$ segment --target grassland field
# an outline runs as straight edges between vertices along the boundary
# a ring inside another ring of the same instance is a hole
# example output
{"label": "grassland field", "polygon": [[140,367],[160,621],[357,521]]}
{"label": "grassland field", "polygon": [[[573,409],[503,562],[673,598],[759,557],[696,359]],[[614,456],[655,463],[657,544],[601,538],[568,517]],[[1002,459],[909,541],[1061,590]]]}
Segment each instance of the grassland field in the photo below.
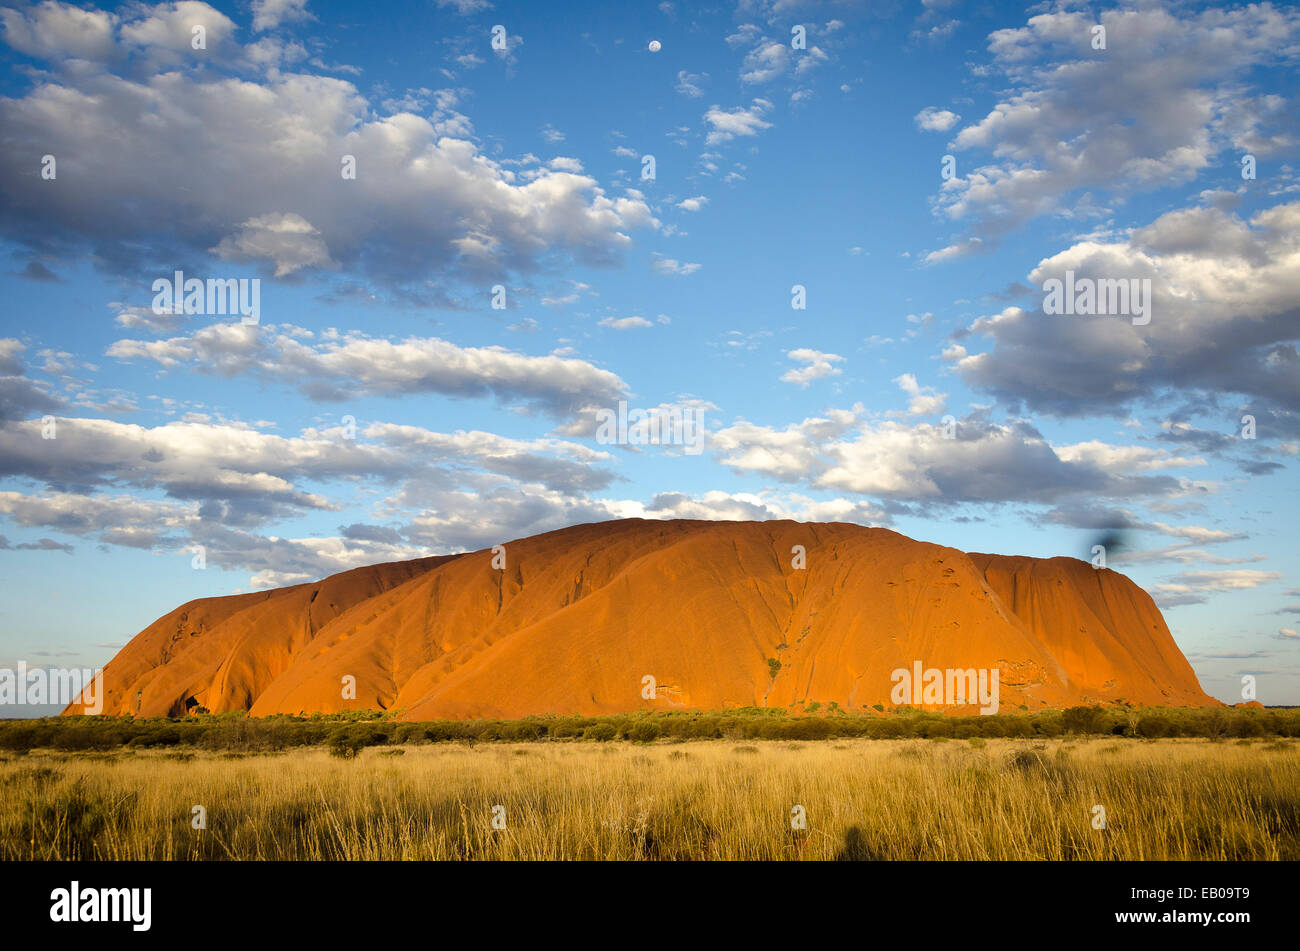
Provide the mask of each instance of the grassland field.
{"label": "grassland field", "polygon": [[[0,722],[0,858],[14,859],[313,860],[430,859],[791,860],[1183,859],[1272,860],[1300,858],[1300,748],[1294,711],[1230,710],[1211,720],[1215,736],[1142,736],[1140,714],[1124,733],[1038,732],[1025,736],[923,736],[929,715],[890,717],[914,733],[904,737],[829,736],[820,740],[748,738],[726,723],[729,735],[688,738],[668,730],[634,741],[642,717],[612,718],[542,718],[549,730],[524,741],[500,737],[519,725],[439,742],[441,725],[395,723],[384,717],[333,718],[275,723],[233,716],[126,723],[103,718]],[[1109,725],[1109,711],[1040,719],[1039,726],[1094,718],[1097,729]],[[725,714],[744,726],[767,721],[799,724],[804,718]],[[1159,714],[1184,728],[1201,723],[1201,710]],[[181,740],[157,743],[159,730],[173,730]],[[680,721],[711,722],[709,715],[691,715]]]}

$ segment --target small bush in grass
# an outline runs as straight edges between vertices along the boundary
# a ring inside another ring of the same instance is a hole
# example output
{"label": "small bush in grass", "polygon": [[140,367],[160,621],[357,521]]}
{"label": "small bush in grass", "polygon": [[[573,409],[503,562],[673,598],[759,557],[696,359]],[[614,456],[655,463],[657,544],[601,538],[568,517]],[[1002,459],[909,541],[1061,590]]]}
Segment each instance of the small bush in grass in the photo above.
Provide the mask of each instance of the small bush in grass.
{"label": "small bush in grass", "polygon": [[583,740],[591,740],[599,742],[607,742],[613,740],[619,731],[611,724],[607,723],[597,723],[585,728],[582,735]]}
{"label": "small bush in grass", "polygon": [[363,738],[346,729],[340,729],[331,734],[328,743],[330,755],[338,758],[347,759],[355,758],[362,748],[366,745]]}
{"label": "small bush in grass", "polygon": [[1029,772],[1042,770],[1047,762],[1042,753],[1035,750],[1021,748],[1014,751],[1007,758],[1007,767],[1019,772]]}
{"label": "small bush in grass", "polygon": [[659,737],[661,731],[659,725],[653,721],[645,720],[634,724],[628,734],[631,740],[642,743],[648,743],[653,741]]}

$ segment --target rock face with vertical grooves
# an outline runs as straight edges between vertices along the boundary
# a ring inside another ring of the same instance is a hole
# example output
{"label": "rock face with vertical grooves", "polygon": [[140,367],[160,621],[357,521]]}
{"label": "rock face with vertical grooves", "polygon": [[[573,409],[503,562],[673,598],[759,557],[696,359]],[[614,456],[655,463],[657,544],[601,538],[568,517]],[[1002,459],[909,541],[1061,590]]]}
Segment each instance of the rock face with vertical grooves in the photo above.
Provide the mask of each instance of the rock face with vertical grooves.
{"label": "rock face with vertical grooves", "polygon": [[[1002,712],[1118,701],[1150,705],[1218,705],[1204,693],[1148,594],[1121,574],[1069,558],[1042,559],[961,552],[884,530],[840,523],[660,521],[633,519],[575,526],[505,544],[505,569],[494,568],[491,550],[371,566],[310,583],[258,593],[192,601],[137,634],[105,668],[106,714],[177,715],[198,704],[214,713],[245,709],[254,715],[383,708],[410,720],[753,706],[788,707],[814,701],[851,710],[891,705],[892,673],[896,668],[998,668]],[[654,677],[655,697],[643,698],[645,677]],[[343,696],[345,679],[355,678],[355,699]],[[796,569],[795,545],[806,551],[806,566]],[[974,713],[977,707],[949,705],[948,713]]]}

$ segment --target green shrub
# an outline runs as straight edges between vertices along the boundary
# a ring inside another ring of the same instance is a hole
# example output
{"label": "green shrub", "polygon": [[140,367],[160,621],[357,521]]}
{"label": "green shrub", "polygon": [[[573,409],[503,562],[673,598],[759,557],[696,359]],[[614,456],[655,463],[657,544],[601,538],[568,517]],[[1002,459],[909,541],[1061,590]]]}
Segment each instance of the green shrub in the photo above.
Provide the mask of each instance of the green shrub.
{"label": "green shrub", "polygon": [[398,726],[394,734],[394,740],[398,743],[404,744],[421,742],[426,739],[424,728],[420,724],[408,723]]}
{"label": "green shrub", "polygon": [[877,720],[871,724],[869,736],[876,738],[897,738],[903,736],[905,732],[904,724],[895,719]]}
{"label": "green shrub", "polygon": [[330,735],[328,742],[328,748],[331,756],[346,759],[351,759],[356,757],[362,748],[366,745],[364,738],[347,729],[339,729]]}
{"label": "green shrub", "polygon": [[635,742],[646,743],[652,742],[660,736],[661,731],[659,725],[653,721],[648,720],[644,720],[635,724],[629,732],[629,738]]}
{"label": "green shrub", "polygon": [[1036,715],[1033,719],[1033,730],[1038,736],[1056,737],[1062,735],[1064,728],[1060,715],[1053,712],[1046,712]]}
{"label": "green shrub", "polygon": [[1009,717],[1000,717],[996,715],[978,717],[979,736],[988,737],[1002,737],[1007,735]]}
{"label": "green shrub", "polygon": [[937,716],[932,719],[927,719],[919,725],[918,735],[926,737],[950,737],[954,735],[954,725],[950,719],[942,716]]}
{"label": "green shrub", "polygon": [[545,728],[540,724],[536,722],[525,721],[516,725],[510,732],[510,738],[516,741],[521,742],[534,741],[540,738],[545,732]]}
{"label": "green shrub", "polygon": [[548,729],[549,735],[553,737],[563,739],[576,737],[581,735],[581,729],[578,724],[571,719],[566,718],[551,724]]}
{"label": "green shrub", "polygon": [[6,724],[7,728],[0,732],[0,748],[10,751],[21,751],[25,752],[35,747],[37,738],[37,730],[33,727],[22,725],[13,726]]}
{"label": "green shrub", "polygon": [[1232,736],[1242,738],[1263,736],[1265,731],[1262,724],[1253,716],[1249,714],[1237,716],[1230,731]]}
{"label": "green shrub", "polygon": [[1099,732],[1098,728],[1101,720],[1101,710],[1094,706],[1075,706],[1062,711],[1062,726],[1067,732],[1085,734]]}
{"label": "green shrub", "polygon": [[704,716],[694,720],[690,727],[689,737],[704,739],[713,738],[718,738],[722,736],[719,717]]}
{"label": "green shrub", "polygon": [[786,732],[786,737],[790,739],[798,739],[807,740],[827,738],[835,734],[835,726],[832,722],[819,718],[799,719],[790,724]]}
{"label": "green shrub", "polygon": [[1157,738],[1167,736],[1171,733],[1171,725],[1168,720],[1161,716],[1153,715],[1144,715],[1139,720],[1137,726],[1138,735],[1149,738]]}

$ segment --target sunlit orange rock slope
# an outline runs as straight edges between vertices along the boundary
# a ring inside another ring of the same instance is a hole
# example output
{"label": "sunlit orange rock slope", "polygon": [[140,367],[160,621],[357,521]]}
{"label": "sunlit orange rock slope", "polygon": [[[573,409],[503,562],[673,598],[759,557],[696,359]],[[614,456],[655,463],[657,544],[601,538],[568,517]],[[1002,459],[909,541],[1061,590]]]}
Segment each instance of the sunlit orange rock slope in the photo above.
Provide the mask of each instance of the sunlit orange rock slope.
{"label": "sunlit orange rock slope", "polygon": [[[894,668],[999,668],[1002,712],[1118,700],[1151,705],[1211,705],[1148,594],[1122,575],[1070,558],[1037,559],[962,552],[879,529],[846,524],[625,520],[577,526],[505,544],[505,570],[494,569],[491,551],[372,566],[285,589],[193,601],[160,618],[137,636],[105,667],[106,713],[174,716],[197,704],[213,712],[248,710],[254,715],[368,708],[400,711],[404,720],[747,706],[789,707],[815,701],[855,711],[889,702]],[[806,549],[806,568],[793,568],[795,545]],[[658,684],[654,699],[641,696],[647,675]],[[355,699],[344,699],[344,678],[355,677]]]}

